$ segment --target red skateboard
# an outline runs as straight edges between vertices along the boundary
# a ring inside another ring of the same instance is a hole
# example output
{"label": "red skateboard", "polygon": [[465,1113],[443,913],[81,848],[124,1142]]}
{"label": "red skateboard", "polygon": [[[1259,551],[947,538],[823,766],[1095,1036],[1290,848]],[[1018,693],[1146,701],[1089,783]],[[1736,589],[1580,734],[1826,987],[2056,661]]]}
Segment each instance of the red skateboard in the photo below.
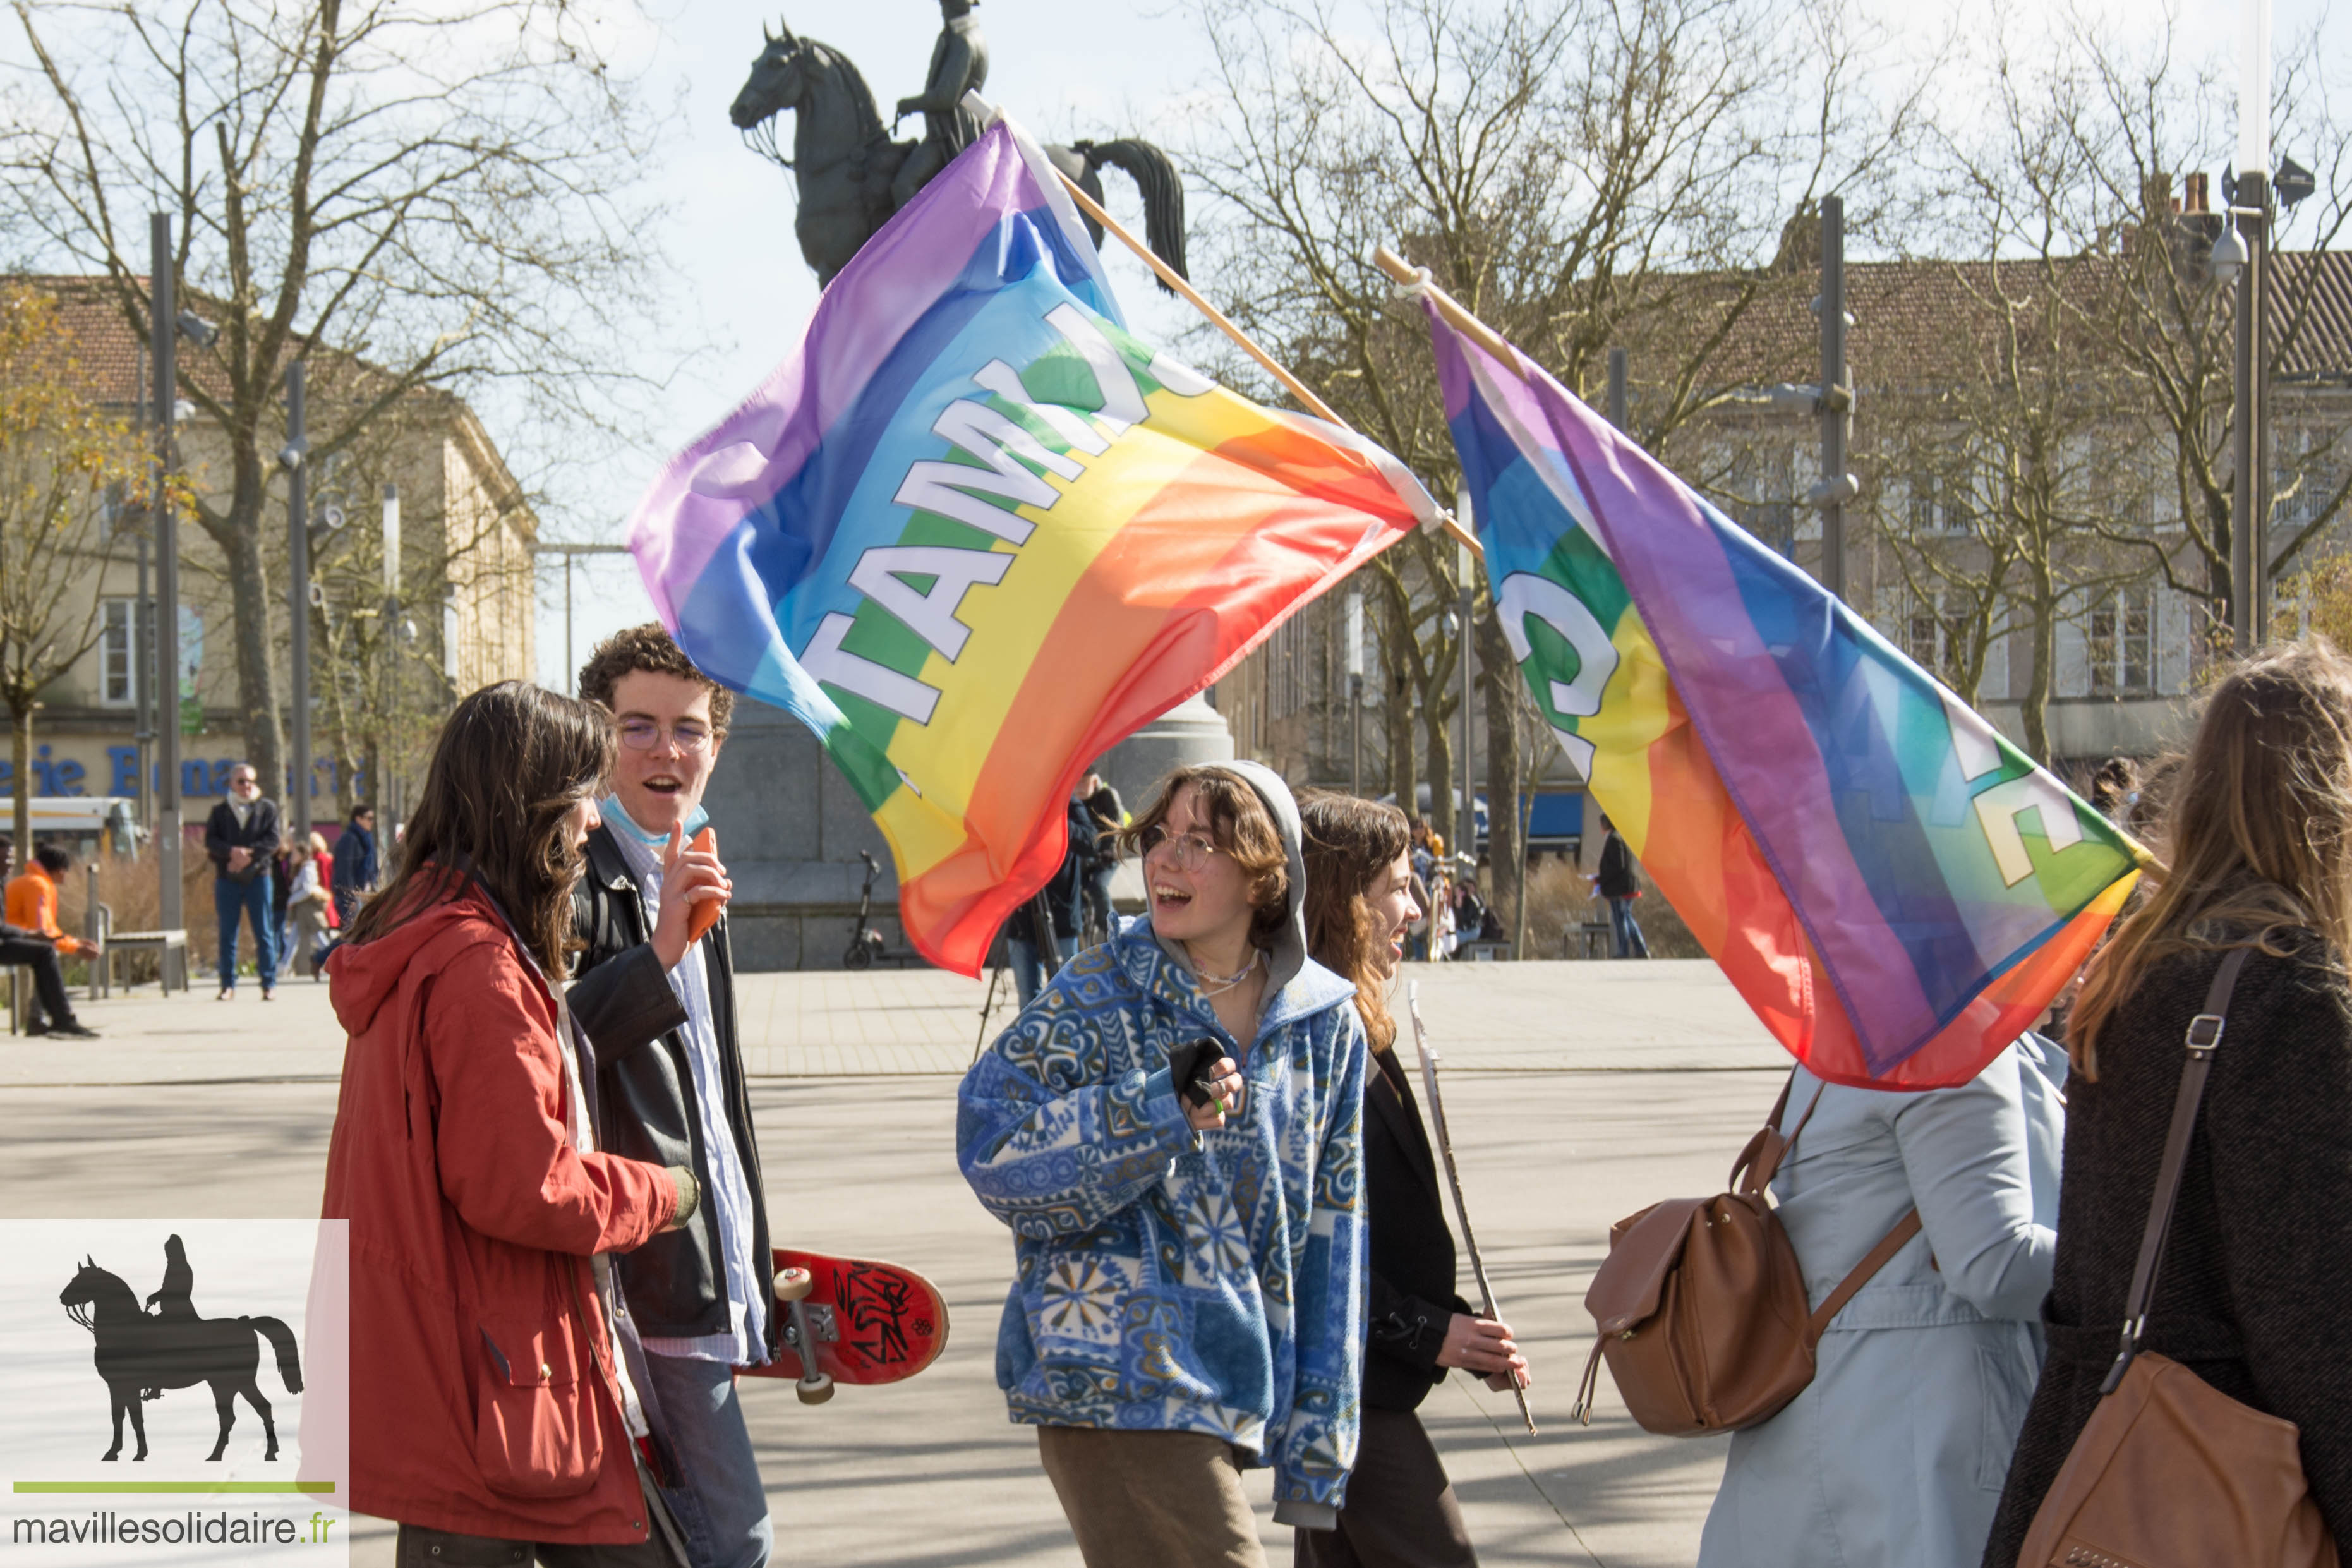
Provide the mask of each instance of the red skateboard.
{"label": "red skateboard", "polygon": [[[797,1397],[809,1405],[829,1400],[835,1384],[872,1384],[903,1381],[928,1367],[942,1351],[948,1338],[949,1310],[934,1286],[920,1275],[894,1264],[777,1248],[773,1253],[777,1309],[786,1314],[779,1359],[761,1367],[737,1369],[741,1374],[795,1379]],[[814,1343],[814,1365],[810,1367],[801,1349]]]}

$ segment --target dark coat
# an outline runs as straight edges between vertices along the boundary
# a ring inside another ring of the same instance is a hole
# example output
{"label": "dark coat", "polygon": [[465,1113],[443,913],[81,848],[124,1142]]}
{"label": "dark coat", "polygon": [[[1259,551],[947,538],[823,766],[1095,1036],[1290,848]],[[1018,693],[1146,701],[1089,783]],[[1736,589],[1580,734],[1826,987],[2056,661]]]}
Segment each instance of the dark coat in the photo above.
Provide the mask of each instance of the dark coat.
{"label": "dark coat", "polygon": [[[1092,817],[1083,801],[1074,798],[1067,805],[1066,826],[1068,838],[1063,861],[1041,893],[1049,909],[1063,959],[1066,960],[1075,952],[1071,945],[1082,929],[1083,875],[1093,857],[1094,826]],[[1042,947],[1033,915],[1034,898],[1021,904],[1007,917],[1004,929],[1007,936]]]}
{"label": "dark coat", "polygon": [[[651,929],[639,889],[609,825],[598,826],[585,843],[586,869],[575,895],[575,933],[588,945],[578,956],[566,1002],[596,1050],[599,1147],[611,1154],[663,1166],[689,1165],[707,1190],[712,1184],[710,1163],[692,1097],[693,1082],[683,1028],[688,1017],[649,942]],[[729,1323],[716,1203],[704,1203],[680,1229],[662,1234],[614,1261],[642,1337],[693,1338],[725,1332]],[[772,1301],[773,1276],[766,1203],[735,1018],[728,923],[724,915],[702,941],[727,1115],[751,1194],[755,1279],[736,1285],[735,1300]],[[767,1312],[769,1354],[776,1354],[781,1313],[771,1305]]]}
{"label": "dark coat", "polygon": [[[2344,1284],[2352,1268],[2352,1006],[2312,963],[2254,955],[2240,977],[2203,1101],[2142,1345],[2182,1363],[2224,1394],[2297,1425],[2310,1490],[2337,1541],[2352,1541],[2352,1304]],[[2184,1060],[2183,1032],[2200,1009],[2220,956],[2198,953],[2158,962],[2100,1035],[2097,1081],[2071,1078],[2053,1285],[2043,1307],[2049,1357],[2021,1434],[1985,1556],[1987,1568],[2012,1568],[2033,1516],[2089,1416],[2114,1354]]]}
{"label": "dark coat", "polygon": [[347,891],[356,896],[376,886],[379,871],[375,835],[355,824],[347,824],[332,846],[331,890],[340,894]]}
{"label": "dark coat", "polygon": [[1597,889],[1602,898],[1626,898],[1638,896],[1640,889],[1635,859],[1622,837],[1612,828],[1609,831],[1601,850],[1598,869]]}
{"label": "dark coat", "polygon": [[[232,805],[225,800],[215,805],[206,822],[205,843],[207,855],[213,861],[217,878],[249,883],[257,874],[268,872],[283,839],[278,804],[265,796],[257,796],[246,824],[240,827]],[[227,868],[230,849],[242,847],[252,851],[252,858],[244,872],[231,873]]]}
{"label": "dark coat", "polygon": [[1366,1079],[1363,1133],[1370,1264],[1367,1355],[1361,1397],[1371,1409],[1413,1411],[1446,1373],[1436,1362],[1453,1313],[1471,1310],[1456,1291],[1456,1250],[1445,1220],[1435,1160],[1409,1083],[1392,1051],[1374,1053]]}

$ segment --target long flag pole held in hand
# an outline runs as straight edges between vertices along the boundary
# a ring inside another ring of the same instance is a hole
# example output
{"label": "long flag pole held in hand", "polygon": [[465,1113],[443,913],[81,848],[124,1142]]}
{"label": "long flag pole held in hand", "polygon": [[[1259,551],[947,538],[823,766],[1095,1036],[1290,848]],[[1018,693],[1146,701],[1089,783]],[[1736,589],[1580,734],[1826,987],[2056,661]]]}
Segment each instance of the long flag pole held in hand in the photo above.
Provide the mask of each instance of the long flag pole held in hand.
{"label": "long flag pole held in hand", "polygon": [[[1439,1089],[1437,1070],[1438,1053],[1429,1043],[1418,1007],[1417,981],[1407,984],[1407,1000],[1431,1120],[1444,1166],[1455,1214],[1480,1293],[1484,1314],[1489,1321],[1501,1321],[1499,1310],[1472,1229]],[[1529,1436],[1538,1435],[1527,1392],[1513,1373],[1513,1390]]]}

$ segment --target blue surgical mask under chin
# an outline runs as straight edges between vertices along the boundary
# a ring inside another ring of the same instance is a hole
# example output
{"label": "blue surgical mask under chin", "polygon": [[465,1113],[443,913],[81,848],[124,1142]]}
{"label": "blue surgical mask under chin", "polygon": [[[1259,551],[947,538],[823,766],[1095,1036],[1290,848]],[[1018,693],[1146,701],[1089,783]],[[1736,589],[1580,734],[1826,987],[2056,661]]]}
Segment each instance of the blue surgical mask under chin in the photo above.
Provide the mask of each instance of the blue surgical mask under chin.
{"label": "blue surgical mask under chin", "polygon": [[[632,835],[641,842],[656,847],[667,845],[668,833],[650,834],[636,824],[622,806],[619,795],[615,792],[599,804],[600,813],[605,821]],[[684,822],[685,835],[689,839],[709,821],[708,813],[698,803]]]}

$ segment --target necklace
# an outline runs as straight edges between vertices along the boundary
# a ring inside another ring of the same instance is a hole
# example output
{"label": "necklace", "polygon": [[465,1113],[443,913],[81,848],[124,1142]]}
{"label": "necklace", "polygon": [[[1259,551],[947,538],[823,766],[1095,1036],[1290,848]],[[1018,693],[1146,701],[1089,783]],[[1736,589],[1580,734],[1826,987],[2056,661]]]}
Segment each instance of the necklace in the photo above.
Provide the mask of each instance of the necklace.
{"label": "necklace", "polygon": [[1205,996],[1213,996],[1232,989],[1249,978],[1258,966],[1263,954],[1253,948],[1250,960],[1242,970],[1230,976],[1221,976],[1209,973],[1203,968],[1196,967],[1196,977]]}

